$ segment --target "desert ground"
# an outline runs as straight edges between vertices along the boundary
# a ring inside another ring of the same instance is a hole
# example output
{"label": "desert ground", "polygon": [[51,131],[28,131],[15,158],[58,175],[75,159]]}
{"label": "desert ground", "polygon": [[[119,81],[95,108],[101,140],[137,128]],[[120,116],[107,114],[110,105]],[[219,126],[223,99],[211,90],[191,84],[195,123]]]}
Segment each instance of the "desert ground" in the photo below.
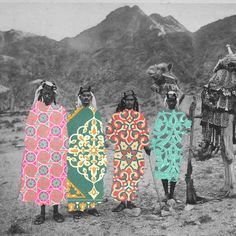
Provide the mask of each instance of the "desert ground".
{"label": "desert ground", "polygon": [[[145,235],[174,236],[178,235],[205,236],[217,236],[236,235],[236,199],[222,198],[222,193],[219,189],[223,186],[224,180],[224,170],[222,161],[219,155],[207,161],[203,162],[193,160],[193,173],[194,185],[198,195],[204,197],[209,200],[204,203],[200,203],[196,205],[186,205],[186,191],[185,176],[188,153],[189,135],[186,135],[183,142],[184,146],[184,154],[180,180],[177,185],[176,190],[176,198],[180,201],[172,208],[168,207],[160,217],[157,194],[155,190],[150,165],[149,158],[145,153],[145,174],[139,185],[139,189],[135,203],[141,209],[128,210],[118,213],[110,212],[118,203],[111,198],[110,194],[112,182],[113,162],[113,151],[112,147],[108,147],[108,156],[109,164],[104,183],[105,191],[105,195],[104,202],[98,206],[98,210],[103,214],[99,218],[89,215],[75,223],[72,217],[68,212],[66,204],[60,206],[60,211],[65,217],[65,222],[60,224],[55,222],[52,218],[52,207],[47,207],[46,222],[38,227],[32,223],[35,215],[39,213],[39,207],[33,204],[19,202],[17,199],[20,185],[20,172],[23,155],[24,125],[26,114],[15,114],[4,114],[0,116],[0,230],[0,235],[14,234],[29,235],[41,235],[45,236],[50,235],[102,235],[106,236],[111,235]],[[198,122],[196,122],[195,131],[194,146],[198,143],[201,138],[201,129]],[[148,116],[149,127],[151,131],[154,121],[154,117]],[[163,196],[162,184],[157,180],[157,184],[160,195]],[[150,158],[153,168],[155,161],[154,156],[152,154]]]}

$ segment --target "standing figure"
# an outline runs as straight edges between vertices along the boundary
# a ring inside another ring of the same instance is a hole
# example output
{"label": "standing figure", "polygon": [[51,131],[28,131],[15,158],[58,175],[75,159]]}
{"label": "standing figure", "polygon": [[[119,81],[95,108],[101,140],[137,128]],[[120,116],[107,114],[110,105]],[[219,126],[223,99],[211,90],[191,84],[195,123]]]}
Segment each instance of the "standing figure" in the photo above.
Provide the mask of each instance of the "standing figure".
{"label": "standing figure", "polygon": [[117,108],[116,113],[112,117],[106,129],[106,137],[115,145],[114,164],[113,182],[112,189],[112,196],[115,200],[120,201],[120,204],[111,211],[115,212],[119,212],[127,208],[131,209],[137,207],[131,201],[135,199],[135,194],[138,189],[138,184],[141,178],[144,174],[144,158],[142,154],[142,150],[145,149],[146,153],[150,155],[149,140],[149,133],[146,120],[143,114],[139,112],[138,100],[133,91],[128,91],[125,94]]}
{"label": "standing figure", "polygon": [[[182,137],[191,126],[191,120],[188,120],[186,115],[184,112],[180,112],[176,110],[177,100],[177,94],[173,91],[168,91],[166,97],[166,101],[168,108],[166,111],[159,112],[156,120],[154,129],[153,134],[153,139],[151,140],[152,150],[154,151],[156,158],[156,162],[155,175],[157,179],[161,179],[163,186],[165,194],[165,200],[173,199],[175,186],[177,181],[178,181],[181,163],[182,151]],[[168,189],[168,182],[170,182],[170,192]]]}
{"label": "standing figure", "polygon": [[66,119],[66,112],[64,107],[56,103],[56,85],[48,81],[43,81],[36,92],[35,101],[27,119],[25,131],[26,131],[24,156],[22,164],[22,170],[21,185],[19,199],[25,202],[34,202],[41,207],[41,213],[37,215],[33,223],[37,225],[44,223],[45,219],[45,205],[53,205],[53,217],[56,222],[63,222],[64,218],[58,211],[58,205],[66,198],[66,160],[68,140],[67,136]]}
{"label": "standing figure", "polygon": [[100,114],[96,109],[96,104],[95,99],[90,87],[86,88],[81,87],[78,96],[78,106],[73,113],[69,116],[67,125],[69,138],[69,147],[67,159],[68,171],[67,191],[68,207],[68,211],[74,213],[73,217],[75,221],[82,217],[85,210],[88,210],[88,213],[98,217],[100,214],[96,208],[96,204],[102,202],[104,193],[103,182],[103,178],[105,175],[107,167],[107,160],[106,151],[104,145],[105,138],[104,136],[102,123]]}

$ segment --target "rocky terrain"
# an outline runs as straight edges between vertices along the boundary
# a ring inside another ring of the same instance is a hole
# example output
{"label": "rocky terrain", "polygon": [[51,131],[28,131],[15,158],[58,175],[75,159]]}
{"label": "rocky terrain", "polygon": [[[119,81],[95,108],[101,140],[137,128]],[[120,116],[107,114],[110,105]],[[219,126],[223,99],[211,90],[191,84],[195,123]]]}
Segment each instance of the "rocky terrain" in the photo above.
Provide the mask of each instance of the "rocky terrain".
{"label": "rocky terrain", "polygon": [[[203,162],[193,160],[193,173],[194,185],[199,196],[205,197],[208,201],[204,203],[200,203],[196,205],[186,205],[186,191],[185,176],[188,153],[189,135],[186,135],[184,139],[184,150],[183,164],[181,170],[181,176],[176,188],[176,196],[178,203],[173,205],[169,202],[170,206],[165,206],[160,215],[160,207],[152,176],[152,171],[155,164],[155,158],[152,154],[150,158],[152,170],[150,166],[149,157],[145,155],[145,174],[139,185],[139,190],[137,194],[137,198],[135,202],[138,208],[134,210],[128,210],[118,213],[114,213],[110,211],[118,204],[110,196],[112,183],[113,161],[113,147],[108,147],[108,161],[109,159],[108,171],[105,177],[104,185],[105,189],[105,198],[103,203],[98,206],[102,216],[98,218],[88,215],[84,218],[74,223],[72,216],[68,213],[66,204],[60,205],[60,210],[66,218],[64,223],[60,224],[53,221],[52,216],[52,208],[47,208],[47,218],[45,223],[40,226],[35,226],[32,222],[35,215],[39,213],[39,207],[33,204],[22,203],[17,200],[20,184],[20,172],[23,155],[24,123],[27,115],[13,114],[11,115],[5,115],[0,117],[0,202],[0,235],[23,233],[20,235],[70,235],[74,234],[83,235],[124,235],[130,236],[134,235],[183,236],[187,235],[196,236],[234,236],[236,233],[236,199],[222,198],[223,193],[219,190],[223,186],[224,180],[224,170],[221,158],[218,156],[210,160]],[[201,131],[198,120],[195,125],[194,144],[196,147],[201,139]],[[148,119],[149,128],[152,132],[155,117],[144,110],[143,112]],[[113,109],[106,107],[101,108],[104,120],[112,114]],[[163,193],[161,182],[156,181],[157,187],[162,199]]]}

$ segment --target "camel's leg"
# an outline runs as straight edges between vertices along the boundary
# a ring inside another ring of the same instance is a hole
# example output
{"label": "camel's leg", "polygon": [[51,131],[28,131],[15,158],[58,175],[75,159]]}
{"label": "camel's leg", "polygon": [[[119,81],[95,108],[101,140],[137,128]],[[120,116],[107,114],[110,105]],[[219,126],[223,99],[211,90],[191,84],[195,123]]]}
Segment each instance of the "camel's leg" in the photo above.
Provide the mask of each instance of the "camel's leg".
{"label": "camel's leg", "polygon": [[229,163],[229,169],[228,173],[229,175],[229,179],[230,191],[229,191],[227,196],[229,197],[236,198],[236,191],[235,178],[234,167],[234,163],[233,161],[230,165]]}
{"label": "camel's leg", "polygon": [[225,168],[225,184],[226,192],[227,190],[226,196],[232,197],[236,196],[235,178],[234,173],[234,163],[235,157],[234,159],[233,143],[232,139],[233,135],[232,131],[233,129],[233,115],[230,114],[229,117],[229,123],[228,127],[224,129],[223,133],[222,148],[221,152]]}
{"label": "camel's leg", "polygon": [[[224,186],[219,190],[226,192],[228,192],[230,188],[229,183],[229,173],[228,168],[227,159],[225,151],[225,149],[226,148],[222,147],[221,152],[222,157],[224,166],[224,170],[225,174],[224,179]],[[222,146],[224,145],[222,142]]]}

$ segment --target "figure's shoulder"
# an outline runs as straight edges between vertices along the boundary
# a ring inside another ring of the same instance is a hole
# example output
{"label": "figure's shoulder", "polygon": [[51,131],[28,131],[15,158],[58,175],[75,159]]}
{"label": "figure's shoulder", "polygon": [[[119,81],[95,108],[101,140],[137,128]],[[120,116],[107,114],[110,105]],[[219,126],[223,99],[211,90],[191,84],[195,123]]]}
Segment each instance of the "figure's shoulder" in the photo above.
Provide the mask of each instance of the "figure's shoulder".
{"label": "figure's shoulder", "polygon": [[38,106],[38,102],[40,101],[35,101],[37,102],[33,103],[29,111],[30,112],[36,112]]}
{"label": "figure's shoulder", "polygon": [[162,117],[165,116],[165,112],[163,111],[158,111],[155,119],[156,121],[156,122],[160,120],[161,120],[165,119]]}
{"label": "figure's shoulder", "polygon": [[157,117],[161,117],[171,115],[171,112],[167,110],[160,110],[162,111],[158,111],[157,116]]}
{"label": "figure's shoulder", "polygon": [[158,111],[157,115],[162,115],[166,113],[165,111]]}
{"label": "figure's shoulder", "polygon": [[138,111],[132,109],[130,110],[126,110],[130,113],[128,114],[135,119],[140,119],[145,120],[145,118],[144,114]]}
{"label": "figure's shoulder", "polygon": [[124,111],[119,111],[121,112],[116,112],[112,114],[112,119],[114,120],[121,119],[121,115],[125,114],[122,112]]}
{"label": "figure's shoulder", "polygon": [[72,113],[71,112],[68,116],[67,121],[69,121],[73,119],[82,109],[82,107],[78,107],[76,108],[75,109]]}
{"label": "figure's shoulder", "polygon": [[146,119],[144,114],[140,112],[135,111],[137,115],[138,114],[140,117],[140,118],[145,120]]}
{"label": "figure's shoulder", "polygon": [[[66,108],[62,105],[58,104],[59,108],[60,109],[65,112],[66,112]],[[57,104],[56,103],[56,105],[57,105]]]}
{"label": "figure's shoulder", "polygon": [[95,107],[91,106],[89,106],[88,109],[89,109],[94,113],[99,113],[97,109]]}
{"label": "figure's shoulder", "polygon": [[176,115],[178,115],[182,117],[186,117],[186,113],[182,111],[178,111],[177,110]]}

